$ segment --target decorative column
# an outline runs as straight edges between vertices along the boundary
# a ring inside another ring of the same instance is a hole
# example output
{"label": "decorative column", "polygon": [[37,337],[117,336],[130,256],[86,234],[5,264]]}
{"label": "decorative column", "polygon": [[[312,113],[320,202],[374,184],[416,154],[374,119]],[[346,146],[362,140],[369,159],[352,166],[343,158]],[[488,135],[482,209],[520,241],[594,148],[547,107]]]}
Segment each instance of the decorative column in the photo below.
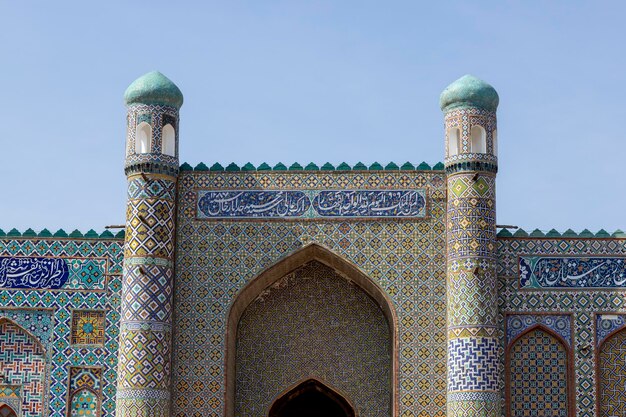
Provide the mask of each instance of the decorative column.
{"label": "decorative column", "polygon": [[448,86],[441,95],[440,104],[445,116],[446,140],[447,204],[447,330],[448,337],[447,384],[447,417],[476,416],[500,417],[501,407],[499,384],[499,346],[497,331],[496,225],[495,182],[497,169],[496,114],[499,99],[495,89],[483,81],[467,75]]}
{"label": "decorative column", "polygon": [[173,277],[175,254],[175,226],[176,184],[178,172],[178,136],[179,110],[183,101],[182,93],[169,79],[157,72],[151,72],[139,78],[129,86],[125,94],[127,109],[127,138],[125,171],[128,183],[127,195],[126,228],[119,347],[117,398],[117,417],[169,417],[170,411]]}

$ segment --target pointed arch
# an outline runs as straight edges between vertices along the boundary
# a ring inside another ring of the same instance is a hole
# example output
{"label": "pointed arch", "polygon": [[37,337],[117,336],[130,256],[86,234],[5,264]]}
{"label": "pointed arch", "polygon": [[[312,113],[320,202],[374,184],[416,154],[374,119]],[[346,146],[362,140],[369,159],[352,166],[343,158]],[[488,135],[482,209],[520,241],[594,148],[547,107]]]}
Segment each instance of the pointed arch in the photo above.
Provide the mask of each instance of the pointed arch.
{"label": "pointed arch", "polygon": [[281,412],[288,403],[301,396],[310,393],[318,393],[333,401],[342,411],[348,417],[356,417],[356,410],[353,404],[348,400],[347,396],[343,395],[338,389],[332,387],[328,384],[321,381],[317,378],[309,378],[289,388],[282,393],[272,402],[268,415],[270,417],[279,417],[283,414]]}
{"label": "pointed arch", "polygon": [[21,386],[21,407],[18,411],[23,417],[33,417],[40,416],[47,408],[47,398],[45,393],[49,385],[48,378],[49,369],[47,359],[48,355],[46,349],[41,340],[12,319],[5,317],[0,317],[0,360],[3,364],[4,375],[11,384]]}
{"label": "pointed arch", "polygon": [[[566,383],[565,392],[567,396],[566,412],[566,416],[570,417],[574,416],[573,404],[575,400],[574,385],[571,381],[572,376],[574,375],[572,349],[568,343],[563,337],[553,330],[541,323],[536,323],[526,329],[515,337],[512,341],[508,343],[505,352],[505,375],[506,379],[505,384],[505,404],[506,408],[505,415],[508,417],[516,417],[512,412],[512,397],[511,389],[512,382],[511,361],[512,351],[518,343],[534,332],[541,332],[556,340],[557,344],[564,350],[566,362],[565,369],[565,374],[563,379]],[[553,413],[556,417],[560,414]]]}
{"label": "pointed arch", "polygon": [[12,407],[5,403],[0,403],[0,417],[17,417],[17,413]]}
{"label": "pointed arch", "polygon": [[[621,411],[622,415],[626,409],[626,394],[623,389],[626,379],[626,365],[624,365],[626,358],[626,327],[622,327],[615,330],[604,338],[597,348],[596,358],[596,401],[597,415],[600,417],[609,417]],[[611,391],[612,386],[617,389]]]}
{"label": "pointed arch", "polygon": [[225,395],[225,417],[233,417],[235,410],[235,365],[237,329],[240,318],[246,309],[262,292],[280,279],[311,261],[317,261],[331,268],[351,282],[355,284],[373,299],[381,310],[388,324],[390,337],[391,375],[391,415],[396,416],[397,402],[398,359],[397,354],[397,316],[390,298],[382,288],[355,265],[332,251],[316,243],[311,243],[280,259],[261,272],[239,291],[230,307],[227,315],[226,332],[225,375],[226,380]]}
{"label": "pointed arch", "polygon": [[38,348],[42,350],[44,356],[47,355],[47,349],[39,339],[38,337],[37,337],[28,330],[13,320],[7,317],[2,316],[4,317],[0,317],[0,326],[3,326],[6,322],[18,328],[22,332],[26,334],[30,339],[32,339]]}

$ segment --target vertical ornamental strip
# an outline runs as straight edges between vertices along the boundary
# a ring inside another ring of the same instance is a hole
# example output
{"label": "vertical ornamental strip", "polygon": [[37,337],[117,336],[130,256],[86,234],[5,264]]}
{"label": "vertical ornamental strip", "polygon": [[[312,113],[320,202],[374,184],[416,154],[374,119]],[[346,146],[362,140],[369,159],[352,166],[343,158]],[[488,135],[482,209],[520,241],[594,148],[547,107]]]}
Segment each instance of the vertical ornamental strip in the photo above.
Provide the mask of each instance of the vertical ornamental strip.
{"label": "vertical ornamental strip", "polygon": [[151,72],[139,78],[129,86],[125,94],[127,109],[127,136],[125,169],[128,185],[127,193],[126,230],[123,278],[116,409],[118,417],[169,417],[171,375],[172,308],[174,258],[176,184],[178,171],[178,135],[179,111],[183,100],[182,93],[169,79],[157,72]]}
{"label": "vertical ornamental strip", "polygon": [[447,417],[473,416],[499,417],[501,412],[499,385],[499,364],[497,331],[496,223],[495,212],[495,180],[497,169],[496,111],[499,100],[496,90],[483,81],[467,74],[444,89],[440,99],[441,108],[445,115],[446,142],[447,202],[447,323],[448,347],[447,372]]}

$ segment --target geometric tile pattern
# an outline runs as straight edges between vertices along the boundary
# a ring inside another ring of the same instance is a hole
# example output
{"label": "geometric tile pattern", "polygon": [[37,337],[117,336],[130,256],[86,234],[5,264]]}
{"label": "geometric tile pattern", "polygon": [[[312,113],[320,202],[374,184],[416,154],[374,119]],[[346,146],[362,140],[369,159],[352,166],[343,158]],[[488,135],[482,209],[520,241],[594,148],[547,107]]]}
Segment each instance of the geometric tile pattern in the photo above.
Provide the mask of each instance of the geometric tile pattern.
{"label": "geometric tile pattern", "polygon": [[524,335],[513,344],[509,352],[510,386],[510,416],[517,417],[559,416],[564,417],[568,416],[568,397],[567,352],[565,346],[553,336],[540,329],[534,329]]}
{"label": "geometric tile pattern", "polygon": [[84,367],[71,367],[69,374],[69,410],[67,414],[68,417],[96,417],[100,415],[102,368]]}
{"label": "geometric tile pattern", "polygon": [[[117,373],[116,369],[118,345],[123,243],[120,239],[97,239],[2,237],[0,241],[0,256],[61,258],[69,263],[71,282],[74,260],[78,261],[77,265],[93,265],[92,273],[85,273],[85,279],[97,279],[102,284],[97,291],[63,289],[62,291],[37,290],[16,290],[0,289],[0,320],[5,317],[19,325],[40,341],[46,350],[46,364],[45,379],[46,404],[39,416],[65,417],[68,406],[68,373],[71,366],[98,366],[103,368],[102,383],[101,417],[112,417],[115,412],[115,402]],[[105,312],[105,322],[104,343],[99,346],[71,345],[72,310],[97,310]],[[100,276],[92,275],[97,271]]]}
{"label": "geometric tile pattern", "polygon": [[539,325],[545,326],[563,338],[568,345],[568,347],[571,347],[571,340],[572,336],[571,331],[571,316],[567,315],[518,315],[513,314],[507,315],[506,326],[506,334],[507,346],[521,333],[532,326]]}
{"label": "geometric tile pattern", "polygon": [[122,299],[122,318],[124,322],[146,322],[169,323],[171,319],[172,308],[171,304],[172,292],[172,268],[158,265],[145,265],[127,265],[126,272],[128,285],[123,286]]}
{"label": "geometric tile pattern", "polygon": [[308,378],[315,378],[342,392],[354,407],[359,416],[389,416],[391,407],[391,342],[389,325],[382,311],[369,295],[327,266],[316,261],[311,261],[295,271],[278,280],[247,307],[240,319],[237,334],[235,415],[245,417],[267,415],[271,405],[286,389]]}
{"label": "geometric tile pattern", "polygon": [[[174,324],[172,413],[177,416],[223,416],[226,396],[225,358],[227,314],[238,292],[265,269],[309,243],[318,243],[359,268],[388,294],[397,315],[397,380],[393,382],[397,416],[445,417],[446,399],[446,352],[445,223],[446,175],[440,171],[321,171],[181,171],[178,178],[175,307]],[[409,221],[377,219],[311,219],[224,221],[198,220],[196,216],[198,190],[299,190],[303,188],[310,190],[371,190],[424,189],[426,197],[428,217]]]}
{"label": "geometric tile pattern", "polygon": [[173,244],[172,239],[168,239],[168,236],[172,236],[174,232],[174,211],[175,203],[170,199],[146,199],[128,200],[125,254],[125,258],[136,257],[145,257],[154,256],[168,259],[173,257]]}
{"label": "geometric tile pattern", "polygon": [[626,331],[621,330],[603,342],[600,348],[598,357],[599,363],[599,398],[598,400],[600,416],[622,416],[626,414]]}
{"label": "geometric tile pattern", "polygon": [[5,381],[13,385],[20,385],[22,392],[21,410],[24,417],[39,416],[43,413],[46,397],[45,392],[46,370],[46,355],[41,343],[16,324],[5,319],[0,324],[0,363]]}
{"label": "geometric tile pattern", "polygon": [[448,392],[469,391],[498,391],[499,374],[498,354],[499,344],[497,338],[476,337],[459,338],[450,340],[448,344]]}
{"label": "geometric tile pattern", "polygon": [[[603,320],[607,316],[620,316],[626,314],[626,305],[623,290],[600,290],[596,289],[572,290],[546,289],[536,290],[526,289],[520,290],[518,264],[520,256],[571,257],[624,257],[626,253],[626,239],[549,238],[502,238],[498,239],[498,260],[500,328],[504,329],[504,314],[523,314],[550,313],[569,314],[572,318],[573,373],[568,382],[572,389],[572,402],[575,398],[575,409],[578,416],[591,417],[596,416],[596,397],[601,394],[597,392],[596,357],[593,353],[597,338],[603,339],[604,325],[611,326],[612,320]],[[503,350],[505,337],[504,332],[501,336]],[[504,378],[500,384],[504,388]]]}
{"label": "geometric tile pattern", "polygon": [[71,345],[103,345],[105,337],[105,311],[89,310],[73,310],[72,313],[71,338]]}

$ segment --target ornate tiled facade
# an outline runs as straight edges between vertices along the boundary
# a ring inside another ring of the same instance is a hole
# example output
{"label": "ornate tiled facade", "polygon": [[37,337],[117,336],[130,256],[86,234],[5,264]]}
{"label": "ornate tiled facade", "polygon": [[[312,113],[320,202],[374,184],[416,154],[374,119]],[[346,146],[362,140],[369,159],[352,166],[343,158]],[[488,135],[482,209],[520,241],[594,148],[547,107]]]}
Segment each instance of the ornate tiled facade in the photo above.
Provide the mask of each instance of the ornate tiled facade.
{"label": "ornate tiled facade", "polygon": [[[56,259],[68,266],[68,280],[65,285],[57,289],[51,289],[40,281],[43,289],[33,285],[26,289],[0,288],[0,321],[4,326],[13,325],[25,340],[17,349],[23,352],[26,345],[41,346],[44,371],[39,374],[41,402],[36,405],[25,388],[28,376],[25,370],[8,372],[4,371],[4,383],[18,386],[22,396],[18,415],[65,417],[69,406],[68,397],[69,372],[71,367],[98,366],[102,368],[102,378],[101,389],[98,393],[98,415],[103,417],[112,416],[115,410],[120,297],[123,254],[123,239],[109,237],[69,238],[63,231],[56,233],[67,237],[40,237],[36,235],[23,237],[0,237],[0,257],[19,260],[26,259]],[[73,265],[82,265],[85,274],[77,273],[73,275],[86,277],[79,289],[65,286],[71,280]],[[2,369],[19,367],[19,362],[15,356],[0,358]],[[88,317],[88,311],[98,317],[91,333],[91,328],[84,320],[82,328],[77,326],[81,321],[75,319]],[[88,341],[91,335],[97,335],[98,343],[73,343]],[[3,343],[0,352],[4,352],[8,345]],[[55,272],[50,270],[48,275],[39,276],[48,277]]]}
{"label": "ornate tiled facade", "polygon": [[496,237],[497,92],[484,82],[467,75],[449,86],[441,96],[445,133],[445,164],[405,164],[275,165],[178,165],[180,111],[182,92],[160,73],[150,73],[134,82],[124,95],[128,106],[126,151],[127,203],[125,231],[114,234],[0,231],[0,417],[169,417],[235,417],[272,415],[307,389],[336,402],[347,415],[403,417],[520,416],[606,417],[624,414],[626,308],[624,304],[626,241],[624,233],[531,232],[502,230]]}

